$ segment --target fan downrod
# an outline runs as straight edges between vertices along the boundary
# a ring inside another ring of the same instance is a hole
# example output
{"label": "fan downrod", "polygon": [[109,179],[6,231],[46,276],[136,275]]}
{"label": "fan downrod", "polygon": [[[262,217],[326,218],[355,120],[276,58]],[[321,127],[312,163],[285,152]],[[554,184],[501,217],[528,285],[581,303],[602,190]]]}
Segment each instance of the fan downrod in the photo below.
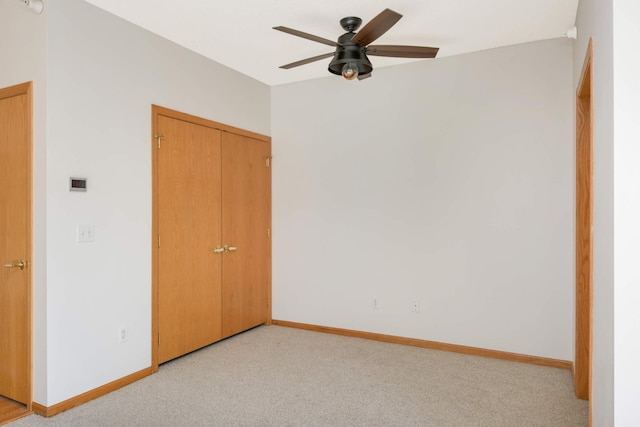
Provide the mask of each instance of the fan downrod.
{"label": "fan downrod", "polygon": [[345,31],[349,32],[353,32],[357,30],[360,26],[362,23],[362,19],[357,17],[346,17],[340,20],[340,24]]}

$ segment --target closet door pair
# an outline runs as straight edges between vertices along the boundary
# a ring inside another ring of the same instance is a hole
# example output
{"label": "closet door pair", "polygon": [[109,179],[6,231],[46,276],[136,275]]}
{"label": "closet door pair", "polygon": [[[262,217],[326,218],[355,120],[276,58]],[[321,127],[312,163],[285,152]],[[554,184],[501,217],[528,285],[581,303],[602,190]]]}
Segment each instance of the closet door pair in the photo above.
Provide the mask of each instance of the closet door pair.
{"label": "closet door pair", "polygon": [[185,120],[159,115],[157,119],[157,136],[156,219],[158,235],[157,264],[158,362],[162,363],[268,321],[269,317],[270,227],[270,144],[261,140]]}

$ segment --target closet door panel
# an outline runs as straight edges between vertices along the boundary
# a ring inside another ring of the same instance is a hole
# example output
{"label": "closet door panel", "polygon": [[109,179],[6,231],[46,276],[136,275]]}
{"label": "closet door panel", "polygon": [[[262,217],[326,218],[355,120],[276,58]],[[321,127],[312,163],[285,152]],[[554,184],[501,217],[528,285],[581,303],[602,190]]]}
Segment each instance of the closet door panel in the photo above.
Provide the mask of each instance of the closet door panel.
{"label": "closet door panel", "polygon": [[222,305],[222,336],[227,337],[268,321],[270,238],[268,231],[270,224],[270,167],[266,164],[271,155],[269,143],[247,137],[225,132],[222,137],[222,218],[223,242],[231,249],[223,254]]}
{"label": "closet door panel", "polygon": [[162,363],[217,341],[221,338],[221,286],[222,254],[214,252],[215,247],[222,244],[220,211],[221,213],[221,132],[215,129],[168,117],[158,116],[158,133],[163,136],[158,154],[157,178],[158,228],[158,321],[159,343],[158,363]]}

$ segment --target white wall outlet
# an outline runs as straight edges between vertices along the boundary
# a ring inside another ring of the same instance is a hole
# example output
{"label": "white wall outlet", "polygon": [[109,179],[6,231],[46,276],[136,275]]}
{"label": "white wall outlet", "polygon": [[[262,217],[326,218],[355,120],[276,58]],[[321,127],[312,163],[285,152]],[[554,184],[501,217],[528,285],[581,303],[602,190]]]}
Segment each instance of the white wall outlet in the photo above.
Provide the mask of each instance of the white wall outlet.
{"label": "white wall outlet", "polygon": [[94,229],[93,225],[78,225],[77,228],[77,241],[80,242],[93,242],[94,240]]}
{"label": "white wall outlet", "polygon": [[411,304],[411,308],[412,312],[417,313],[421,312],[420,311],[420,304],[419,300],[413,300]]}
{"label": "white wall outlet", "polygon": [[372,309],[379,309],[380,307],[380,303],[378,298],[374,297],[373,297],[371,301],[371,305]]}
{"label": "white wall outlet", "polygon": [[123,343],[128,341],[128,329],[125,327],[120,327],[118,331],[118,337],[119,343]]}

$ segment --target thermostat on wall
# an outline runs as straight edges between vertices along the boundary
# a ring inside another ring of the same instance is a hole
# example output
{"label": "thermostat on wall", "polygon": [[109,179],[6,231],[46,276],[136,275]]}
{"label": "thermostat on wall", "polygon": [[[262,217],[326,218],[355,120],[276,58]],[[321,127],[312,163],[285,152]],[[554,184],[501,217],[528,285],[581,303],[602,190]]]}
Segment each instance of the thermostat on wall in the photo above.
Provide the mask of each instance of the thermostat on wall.
{"label": "thermostat on wall", "polygon": [[85,178],[70,177],[69,180],[69,190],[72,191],[87,191],[87,179]]}

